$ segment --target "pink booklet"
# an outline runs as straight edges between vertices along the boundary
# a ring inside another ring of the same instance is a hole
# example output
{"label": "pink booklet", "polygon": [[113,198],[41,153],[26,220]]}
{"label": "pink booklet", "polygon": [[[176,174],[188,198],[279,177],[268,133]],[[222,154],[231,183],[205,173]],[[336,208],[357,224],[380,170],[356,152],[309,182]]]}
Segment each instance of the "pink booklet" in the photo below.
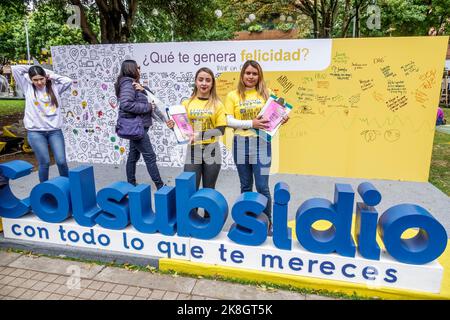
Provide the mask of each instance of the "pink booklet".
{"label": "pink booklet", "polygon": [[174,132],[178,143],[180,144],[189,143],[190,139],[194,132],[194,131],[188,119],[185,107],[182,105],[175,105],[167,108],[167,113],[170,119],[172,119],[175,123]]}
{"label": "pink booklet", "polygon": [[288,115],[292,108],[288,103],[281,104],[277,101],[277,97],[271,95],[264,106],[259,114],[263,116],[263,118],[269,120],[268,128],[262,131],[267,132],[270,136],[274,135],[279,127],[282,121],[284,116]]}
{"label": "pink booklet", "polygon": [[267,107],[263,115],[263,117],[269,120],[269,125],[267,129],[267,131],[273,131],[278,125],[286,114],[285,107],[279,104],[275,101],[271,101],[269,105]]}
{"label": "pink booklet", "polygon": [[191,126],[187,117],[187,114],[183,113],[179,113],[181,114],[173,114],[172,116],[177,126],[183,134],[188,136],[189,135],[193,134],[193,130]]}

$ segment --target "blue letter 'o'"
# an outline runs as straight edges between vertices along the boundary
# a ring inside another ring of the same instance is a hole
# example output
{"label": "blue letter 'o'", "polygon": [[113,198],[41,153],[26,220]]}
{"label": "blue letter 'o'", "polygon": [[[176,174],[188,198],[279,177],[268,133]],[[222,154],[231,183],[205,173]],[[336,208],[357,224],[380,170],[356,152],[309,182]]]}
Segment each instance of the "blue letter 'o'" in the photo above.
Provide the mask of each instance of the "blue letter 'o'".
{"label": "blue letter 'o'", "polygon": [[[379,220],[379,233],[385,245],[387,251],[396,259],[401,262],[411,264],[425,264],[434,260],[440,256],[445,250],[447,243],[447,235],[443,226],[426,210],[418,205],[410,204],[401,204],[392,207],[383,213]],[[410,239],[402,239],[401,236],[403,232],[411,228],[418,228],[420,229],[417,235]]]}

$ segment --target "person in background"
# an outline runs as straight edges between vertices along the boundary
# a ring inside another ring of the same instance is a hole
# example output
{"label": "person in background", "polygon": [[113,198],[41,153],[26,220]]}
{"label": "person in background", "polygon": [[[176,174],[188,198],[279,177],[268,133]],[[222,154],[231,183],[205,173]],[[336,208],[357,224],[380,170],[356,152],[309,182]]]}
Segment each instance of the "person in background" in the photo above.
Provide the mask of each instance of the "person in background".
{"label": "person in background", "polygon": [[445,125],[446,123],[446,121],[444,113],[442,109],[443,108],[438,107],[437,113],[436,124],[437,125]]}
{"label": "person in background", "polygon": [[140,116],[143,122],[144,128],[146,133],[142,139],[136,140],[130,140],[128,156],[126,166],[127,181],[133,185],[137,185],[136,180],[136,165],[142,153],[142,155],[149,174],[157,189],[161,188],[165,185],[160,176],[156,161],[156,155],[154,151],[148,134],[147,133],[152,123],[152,116],[158,116],[161,120],[165,119],[164,115],[153,105],[148,102],[146,90],[150,90],[144,87],[139,83],[140,77],[140,68],[134,60],[126,60],[122,62],[120,73],[115,84],[115,90],[119,103],[119,117],[135,117]]}
{"label": "person in background", "polygon": [[17,65],[12,65],[12,72],[16,82],[24,94],[25,98],[25,113],[23,122],[27,132],[28,141],[36,156],[38,163],[38,173],[40,182],[48,181],[49,175],[50,158],[48,146],[50,146],[56,163],[61,176],[68,177],[68,167],[66,159],[64,136],[61,129],[63,122],[61,110],[61,95],[72,85],[72,79],[57,74],[49,70],[46,70],[39,66]]}

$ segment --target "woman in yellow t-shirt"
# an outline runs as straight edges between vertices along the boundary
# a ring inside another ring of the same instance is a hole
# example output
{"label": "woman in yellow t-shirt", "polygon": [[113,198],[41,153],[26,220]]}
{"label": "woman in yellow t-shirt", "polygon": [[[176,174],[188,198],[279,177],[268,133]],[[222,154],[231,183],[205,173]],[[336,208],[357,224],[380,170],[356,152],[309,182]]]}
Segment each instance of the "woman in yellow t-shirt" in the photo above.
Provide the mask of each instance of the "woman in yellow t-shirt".
{"label": "woman in yellow t-shirt", "polygon": [[[221,150],[217,137],[223,135],[226,125],[225,112],[224,107],[216,92],[215,78],[213,72],[208,68],[200,68],[195,75],[195,84],[193,92],[190,98],[182,102],[186,109],[188,118],[191,125],[194,130],[194,134],[191,138],[190,144],[188,145],[184,171],[196,173],[196,184],[198,188],[202,179],[203,188],[214,188],[220,171],[222,161]],[[204,217],[208,217],[207,212]]]}
{"label": "woman in yellow t-shirt", "polygon": [[[266,86],[261,67],[258,62],[251,60],[247,60],[244,64],[241,70],[238,88],[227,95],[225,102],[225,110],[228,126],[235,129],[235,134],[233,144],[233,155],[240,181],[241,193],[248,192],[252,192],[254,179],[257,191],[267,197],[268,201],[267,205],[264,211],[268,218],[269,235],[272,231],[272,204],[269,186],[269,175],[271,163],[271,143],[259,137],[257,133],[253,129],[266,129],[269,120],[257,116],[270,96],[270,91]],[[288,119],[287,115],[282,124],[286,123]]]}

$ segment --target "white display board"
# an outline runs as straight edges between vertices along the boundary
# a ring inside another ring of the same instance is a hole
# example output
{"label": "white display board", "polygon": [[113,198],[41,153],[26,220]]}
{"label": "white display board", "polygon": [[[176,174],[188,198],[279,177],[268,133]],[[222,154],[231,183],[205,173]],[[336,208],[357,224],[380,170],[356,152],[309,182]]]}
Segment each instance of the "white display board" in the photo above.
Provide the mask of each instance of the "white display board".
{"label": "white display board", "polygon": [[[51,47],[54,72],[71,77],[74,81],[72,88],[63,95],[64,132],[66,141],[66,149],[68,161],[117,164],[125,162],[129,142],[116,137],[114,130],[117,117],[117,109],[110,105],[117,105],[114,87],[122,62],[127,59],[135,59],[141,68],[141,82],[146,85],[167,105],[176,105],[189,98],[192,93],[195,72],[201,67],[210,67],[217,79],[222,72],[239,72],[244,60],[258,59],[265,71],[278,71],[323,70],[329,65],[331,58],[331,39],[318,40],[230,41],[202,42],[187,42],[61,46]],[[158,165],[162,166],[181,167],[184,163],[186,146],[178,145],[171,130],[161,123],[154,123],[149,132],[151,141],[157,156]],[[231,152],[222,145],[222,169],[234,168]],[[232,83],[232,90],[238,85]]]}

